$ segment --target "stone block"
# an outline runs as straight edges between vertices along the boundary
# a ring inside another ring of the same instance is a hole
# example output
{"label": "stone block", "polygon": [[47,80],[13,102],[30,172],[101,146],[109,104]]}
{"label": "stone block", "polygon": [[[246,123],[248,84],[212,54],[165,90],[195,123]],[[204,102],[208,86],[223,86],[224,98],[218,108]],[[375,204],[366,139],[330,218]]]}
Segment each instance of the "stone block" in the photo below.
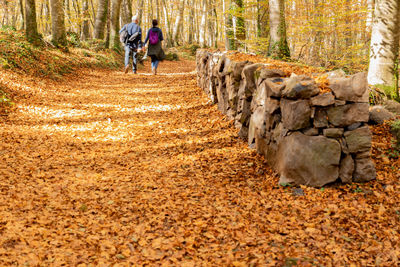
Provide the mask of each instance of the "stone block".
{"label": "stone block", "polygon": [[345,132],[344,135],[348,149],[350,153],[355,153],[366,152],[370,150],[371,148],[372,136],[370,130],[368,126],[364,126],[355,130]]}
{"label": "stone block", "polygon": [[369,108],[368,103],[355,103],[353,104],[349,104],[335,107],[331,107],[327,109],[328,121],[337,127],[345,127],[357,122],[368,122],[369,118]]}
{"label": "stone block", "polygon": [[299,185],[301,184],[316,187],[320,187],[335,181],[339,178],[339,167],[341,152],[341,150],[339,142],[335,140],[321,136],[307,136],[299,132],[295,132],[288,136],[284,137],[282,141],[279,145],[277,156],[277,168],[281,176],[280,183],[293,183]]}
{"label": "stone block", "polygon": [[367,76],[367,72],[358,73],[348,77],[330,78],[328,79],[330,84],[329,86],[332,90],[334,94],[337,99],[347,101],[368,103],[369,99],[368,87]]}
{"label": "stone block", "polygon": [[284,99],[282,99],[280,104],[282,115],[282,119],[284,127],[290,130],[297,130],[309,127],[311,123],[310,124],[311,114],[311,109],[308,100],[299,100],[295,101]]}

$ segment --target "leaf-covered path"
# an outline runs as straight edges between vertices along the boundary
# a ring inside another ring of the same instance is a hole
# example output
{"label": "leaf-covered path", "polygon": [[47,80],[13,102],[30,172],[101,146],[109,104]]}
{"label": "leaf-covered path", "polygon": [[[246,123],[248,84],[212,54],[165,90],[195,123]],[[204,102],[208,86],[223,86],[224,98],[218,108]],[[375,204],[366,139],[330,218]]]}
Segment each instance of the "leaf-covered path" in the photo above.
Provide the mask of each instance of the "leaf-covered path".
{"label": "leaf-covered path", "polygon": [[[363,265],[379,262],[395,263],[399,256],[399,220],[392,205],[398,203],[398,197],[388,198],[378,182],[367,185],[370,195],[354,191],[352,186],[322,190],[306,188],[295,191],[277,186],[277,180],[267,168],[263,159],[238,139],[235,128],[208,102],[206,97],[196,85],[193,62],[181,61],[162,63],[158,77],[145,74],[135,75],[106,70],[86,70],[57,82],[33,80],[19,84],[17,79],[11,79],[27,97],[20,100],[16,112],[0,120],[0,232],[0,265],[83,265],[118,264],[122,266],[151,264],[180,265],[190,266],[213,265],[247,266],[251,263],[270,266],[294,262],[309,264],[339,265],[348,262],[357,262]],[[398,187],[390,185],[389,190],[396,191]]]}

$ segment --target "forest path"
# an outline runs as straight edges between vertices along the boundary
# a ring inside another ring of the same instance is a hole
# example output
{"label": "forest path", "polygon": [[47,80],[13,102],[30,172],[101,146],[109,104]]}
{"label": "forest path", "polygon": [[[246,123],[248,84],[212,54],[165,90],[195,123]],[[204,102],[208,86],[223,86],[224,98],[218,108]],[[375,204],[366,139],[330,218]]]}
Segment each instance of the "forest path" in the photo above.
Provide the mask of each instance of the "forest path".
{"label": "forest path", "polygon": [[380,263],[384,266],[398,266],[400,229],[398,205],[398,178],[388,178],[390,167],[379,163],[378,180],[364,185],[345,185],[322,188],[294,188],[277,186],[277,179],[266,166],[264,159],[237,138],[237,130],[217,109],[216,105],[210,105],[205,94],[196,86],[195,63],[190,61],[161,62],[158,76],[149,75],[149,61],[139,75],[124,74],[120,71],[87,69],[58,81],[50,81],[10,75],[7,86],[18,88],[17,109],[7,117],[0,116],[0,265],[37,266],[134,266],[142,265],[189,266],[293,266],[296,262],[305,266],[319,265],[328,266],[370,266]]}
{"label": "forest path", "polygon": [[[20,100],[16,112],[0,122],[0,263],[34,264],[38,262],[57,265],[64,263],[74,265],[79,263],[124,262],[144,263],[162,259],[171,264],[178,259],[189,263],[193,261],[228,262],[226,251],[233,251],[238,245],[237,239],[243,239],[255,244],[264,226],[259,216],[266,212],[261,203],[265,203],[265,197],[260,192],[264,179],[262,159],[237,138],[236,131],[207,99],[196,85],[195,63],[190,61],[161,62],[158,76],[149,75],[149,61],[138,75],[106,70],[83,70],[79,75],[67,77],[60,81],[32,81],[21,88],[29,97]],[[245,234],[249,225],[255,225],[250,235]],[[249,214],[251,208],[256,214]]]}

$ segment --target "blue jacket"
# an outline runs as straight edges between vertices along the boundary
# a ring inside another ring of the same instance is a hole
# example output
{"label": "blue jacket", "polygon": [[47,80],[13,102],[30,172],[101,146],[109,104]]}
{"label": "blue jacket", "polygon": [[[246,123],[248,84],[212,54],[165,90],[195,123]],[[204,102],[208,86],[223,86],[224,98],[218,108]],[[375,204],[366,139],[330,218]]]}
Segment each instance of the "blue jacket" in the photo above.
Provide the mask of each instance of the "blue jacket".
{"label": "blue jacket", "polygon": [[139,32],[139,34],[137,38],[136,38],[134,42],[128,42],[127,45],[132,49],[142,48],[143,45],[142,40],[142,31],[140,27],[140,26],[133,22],[132,23],[126,24],[125,24],[119,32],[121,35],[122,31],[127,30],[127,31],[129,35],[130,36],[137,32]]}

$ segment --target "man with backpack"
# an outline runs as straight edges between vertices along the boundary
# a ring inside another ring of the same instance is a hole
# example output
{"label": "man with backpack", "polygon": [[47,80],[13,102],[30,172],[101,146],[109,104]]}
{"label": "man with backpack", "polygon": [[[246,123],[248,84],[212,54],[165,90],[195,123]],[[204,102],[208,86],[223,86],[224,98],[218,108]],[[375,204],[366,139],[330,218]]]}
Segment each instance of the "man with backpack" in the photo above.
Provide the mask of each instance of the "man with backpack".
{"label": "man with backpack", "polygon": [[127,73],[129,69],[129,57],[132,52],[133,68],[133,73],[136,74],[137,72],[137,53],[142,51],[142,31],[138,23],[138,17],[133,15],[132,19],[132,23],[127,24],[123,26],[119,33],[120,35],[121,42],[123,42],[125,51],[125,65],[124,72]]}
{"label": "man with backpack", "polygon": [[157,73],[157,69],[159,62],[160,61],[164,60],[165,56],[165,54],[162,48],[161,40],[162,42],[163,40],[163,34],[161,29],[156,26],[158,26],[158,22],[155,18],[152,22],[153,27],[150,29],[148,31],[144,44],[149,43],[147,54],[147,55],[151,57],[151,61],[152,71],[155,76]]}

